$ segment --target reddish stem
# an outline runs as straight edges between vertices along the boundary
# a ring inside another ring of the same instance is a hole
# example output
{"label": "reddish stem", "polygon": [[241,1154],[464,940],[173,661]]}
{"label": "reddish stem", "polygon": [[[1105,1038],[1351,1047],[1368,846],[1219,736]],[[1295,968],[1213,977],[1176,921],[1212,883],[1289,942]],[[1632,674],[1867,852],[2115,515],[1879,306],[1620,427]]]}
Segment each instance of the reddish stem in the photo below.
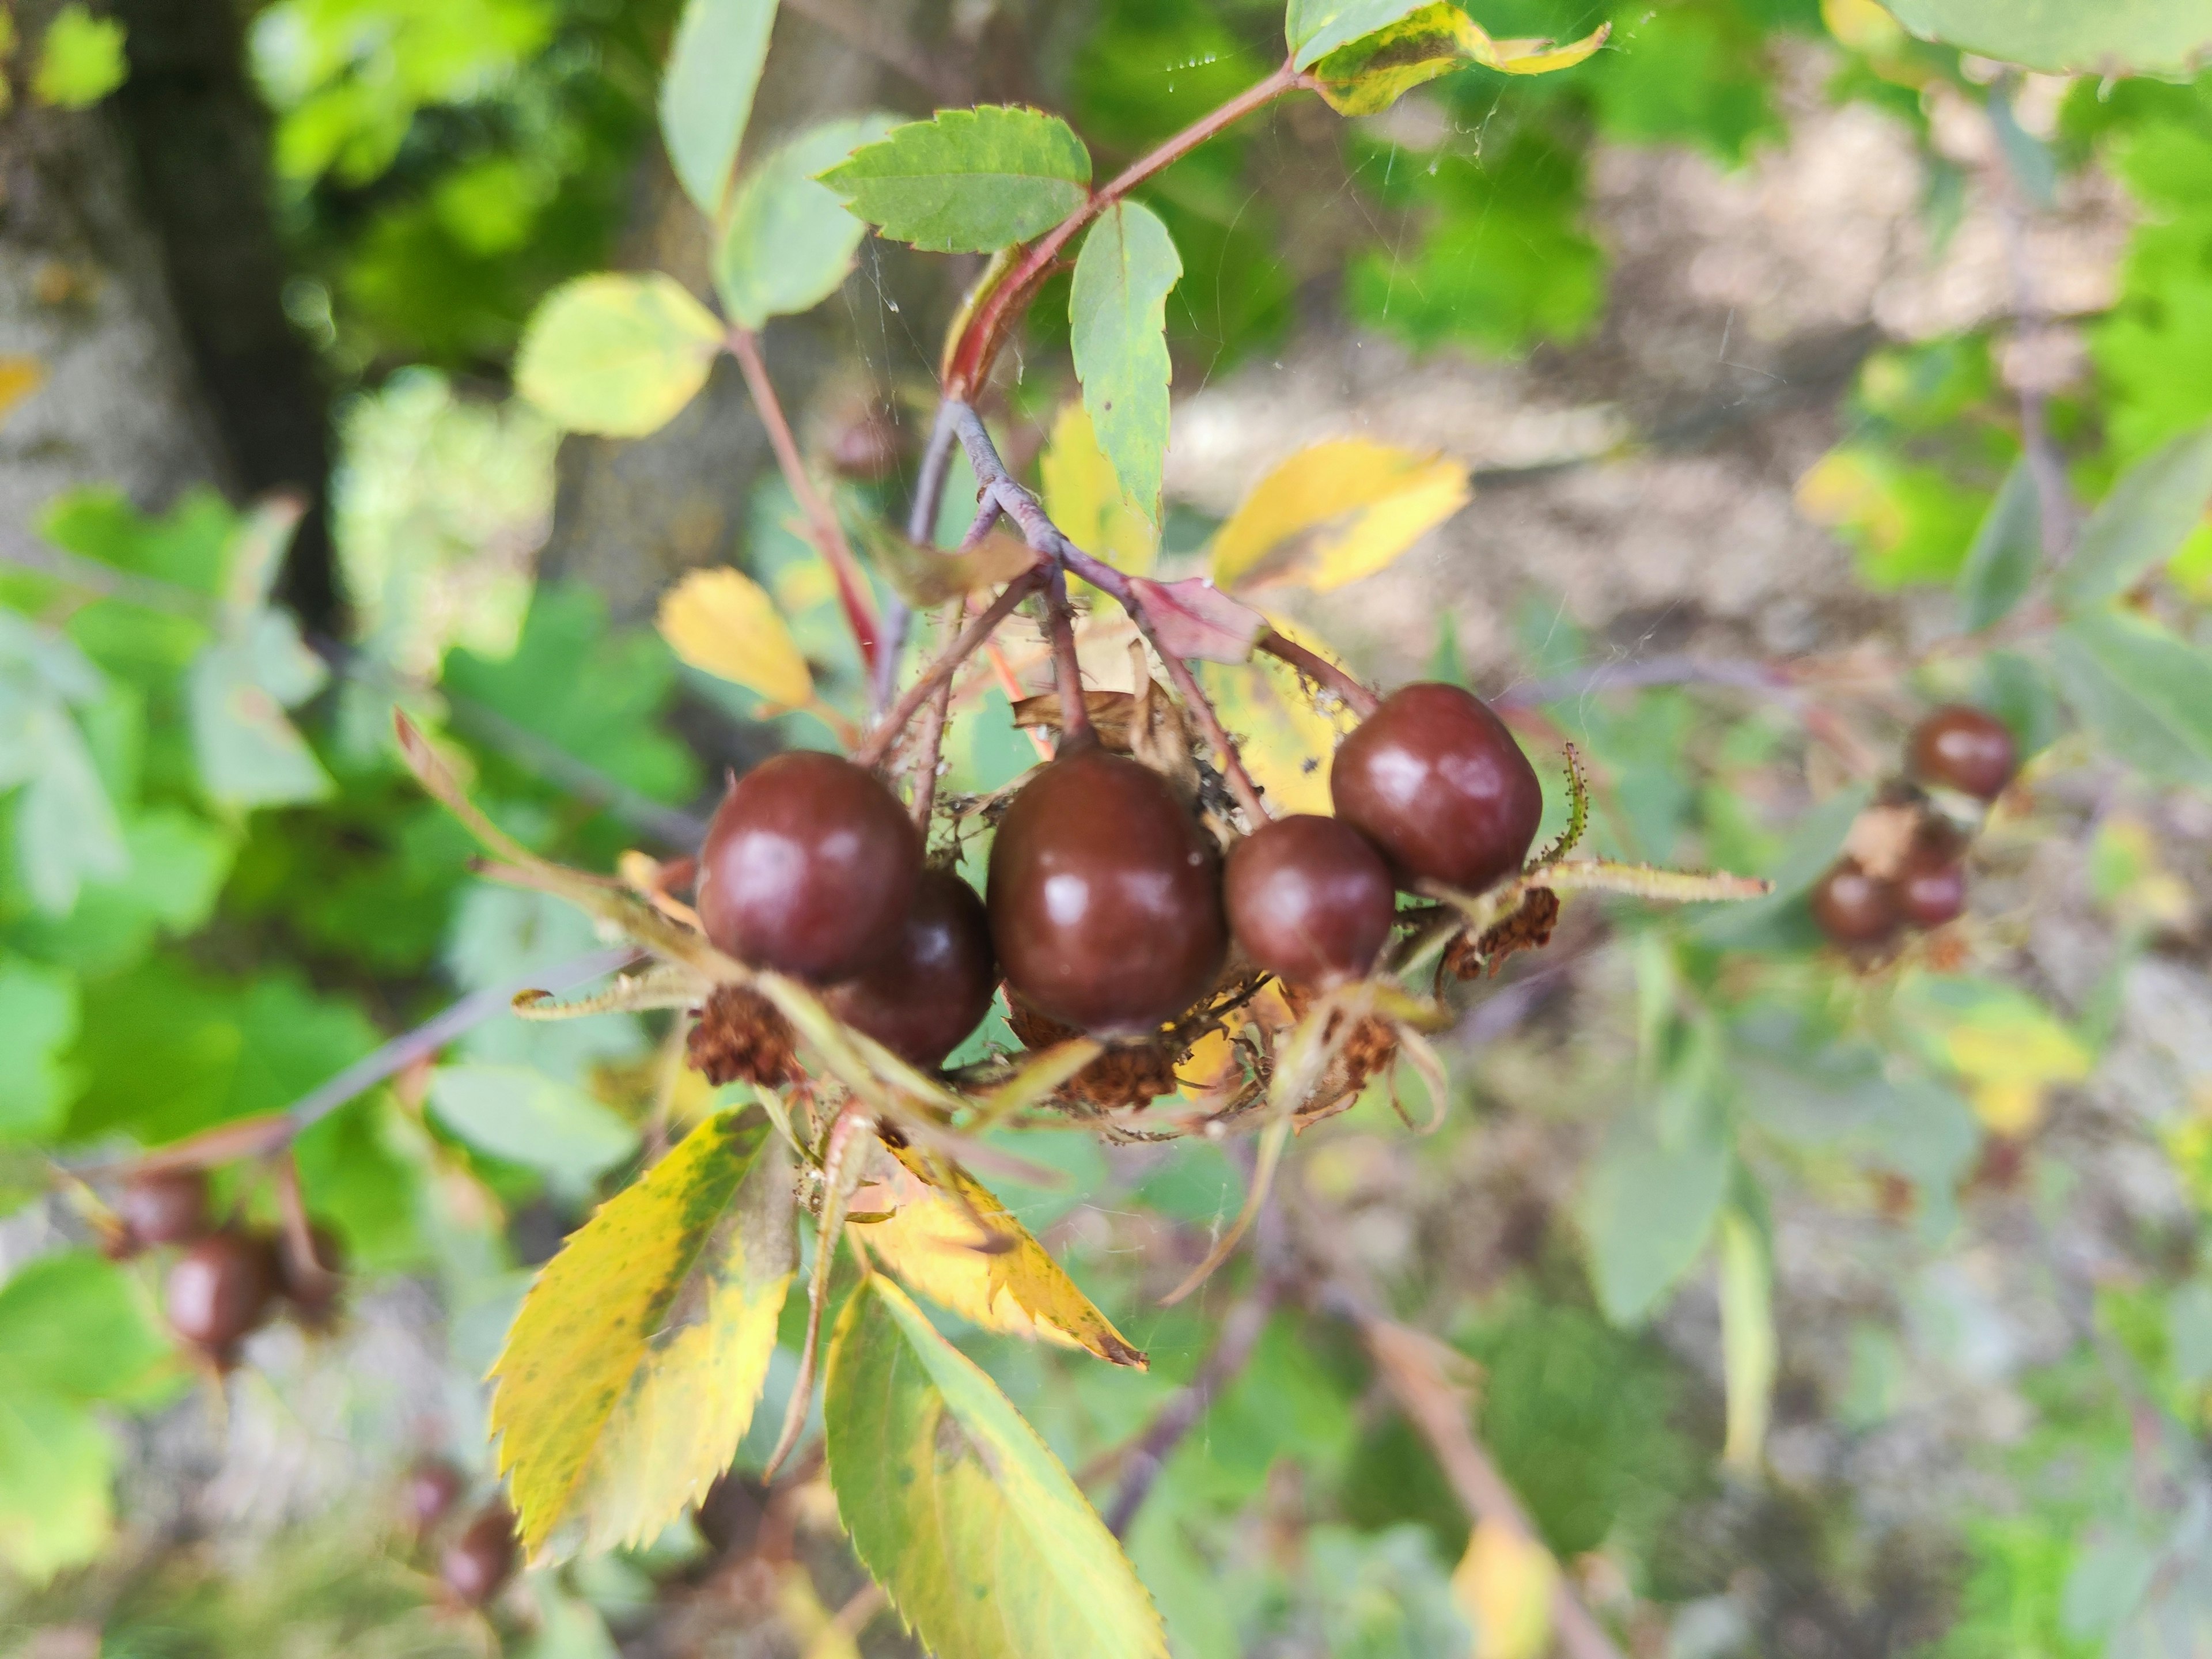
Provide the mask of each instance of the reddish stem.
{"label": "reddish stem", "polygon": [[1096,739],[1084,694],[1064,572],[1054,568],[1045,585],[1043,599],[1060,707],[1062,743],[1085,743]]}
{"label": "reddish stem", "polygon": [[891,744],[940,685],[948,683],[959,665],[981,647],[1021,601],[1036,591],[1043,580],[1042,569],[1031,569],[1011,581],[988,609],[973,620],[908,690],[851,757],[857,764],[872,767],[879,763]]}
{"label": "reddish stem", "polygon": [[875,674],[879,650],[879,625],[867,582],[834,514],[808,476],[790,427],[768,375],[754,331],[733,326],[727,336],[727,344],[741,367],[750,396],[763,422],[780,468],[809,523],[813,542],[834,575],[842,608],[869,675]]}
{"label": "reddish stem", "polygon": [[1255,643],[1255,649],[1274,656],[1291,666],[1299,674],[1337,696],[1353,713],[1364,718],[1372,714],[1380,702],[1376,693],[1342,669],[1271,629],[1262,632]]}

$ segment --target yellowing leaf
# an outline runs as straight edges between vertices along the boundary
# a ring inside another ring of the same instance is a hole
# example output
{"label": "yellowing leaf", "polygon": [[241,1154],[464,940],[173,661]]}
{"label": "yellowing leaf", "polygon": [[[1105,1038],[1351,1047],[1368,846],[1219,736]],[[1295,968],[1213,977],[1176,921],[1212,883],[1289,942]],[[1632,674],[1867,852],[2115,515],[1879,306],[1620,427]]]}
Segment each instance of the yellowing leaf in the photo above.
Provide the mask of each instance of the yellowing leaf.
{"label": "yellowing leaf", "polygon": [[884,1273],[872,1274],[846,1301],[830,1347],[824,1397],[825,1443],[830,1482],[856,1553],[928,1651],[954,1659],[1167,1659],[1160,1618],[1127,1559],[1067,1473],[988,1376],[933,1328],[921,1310]]}
{"label": "yellowing leaf", "polygon": [[1145,514],[1126,501],[1115,468],[1098,445],[1089,414],[1079,402],[1072,401],[1060,410],[1040,462],[1044,505],[1052,520],[1077,546],[1130,574],[1148,574],[1156,562],[1158,537]]}
{"label": "yellowing leaf", "polygon": [[1494,1519],[1486,1519],[1474,1527],[1466,1553],[1450,1579],[1454,1598],[1476,1627],[1479,1652],[1486,1659],[1539,1659],[1549,1648],[1552,1634],[1552,1603],[1559,1576],[1557,1564],[1541,1542]]}
{"label": "yellowing leaf", "polygon": [[1297,578],[1324,592],[1384,568],[1428,531],[1458,510],[1471,496],[1466,471],[1455,462],[1358,439],[1326,441],[1300,452],[1270,472],[1240,505],[1212,543],[1212,573],[1216,584],[1227,589],[1255,579]]}
{"label": "yellowing leaf", "polygon": [[14,405],[36,391],[44,382],[46,376],[44,366],[34,356],[0,355],[0,419],[3,419]]}
{"label": "yellowing leaf", "polygon": [[[1194,665],[1203,687],[1214,702],[1225,728],[1237,738],[1248,770],[1277,813],[1331,813],[1328,781],[1331,758],[1337,743],[1358,723],[1356,715],[1340,706],[1324,711],[1316,695],[1294,672],[1271,655],[1259,655],[1242,666]],[[1269,619],[1273,630],[1292,641],[1334,660],[1316,640],[1276,618]]]}
{"label": "yellowing leaf", "polygon": [[1085,1349],[1115,1364],[1147,1369],[1146,1357],[1127,1342],[1037,1242],[986,1188],[957,1169],[942,1169],[940,1187],[922,1177],[903,1152],[879,1186],[855,1198],[853,1207],[860,1212],[896,1207],[889,1220],[860,1224],[859,1236],[898,1279],[931,1300],[985,1328]]}
{"label": "yellowing leaf", "polygon": [[809,668],[788,629],[766,591],[737,569],[718,568],[692,571],[663,597],[657,617],[657,628],[671,648],[688,665],[748,688],[778,707],[801,708],[811,701],[813,690]]}
{"label": "yellowing leaf", "polygon": [[750,1423],[775,1340],[777,1319],[797,1263],[789,1178],[778,1139],[759,1116],[724,1112],[704,1122],[642,1178],[606,1204],[562,1246],[527,1294],[496,1364],[490,1419],[526,1547],[535,1556],[554,1540],[600,1549],[650,1540],[726,1468]]}
{"label": "yellowing leaf", "polygon": [[1497,40],[1455,6],[1439,0],[1334,49],[1311,67],[1323,99],[1340,113],[1354,116],[1374,114],[1386,109],[1413,88],[1471,63],[1507,74],[1534,76],[1571,67],[1590,57],[1609,36],[1609,23],[1578,41],[1560,47],[1550,40]]}
{"label": "yellowing leaf", "polygon": [[1726,1401],[1723,1462],[1741,1474],[1757,1474],[1761,1464],[1778,1367],[1777,1336],[1773,1320],[1771,1267],[1765,1243],[1743,1213],[1731,1208],[1722,1214],[1718,1233],[1723,1370]]}
{"label": "yellowing leaf", "polygon": [[674,279],[654,271],[642,275],[605,272],[577,278],[554,290],[532,315],[517,352],[514,384],[524,397],[569,430],[636,438],[654,432],[682,410],[703,386],[723,338],[722,324]]}
{"label": "yellowing leaf", "polygon": [[1917,974],[1899,983],[1898,1009],[1923,1036],[1935,1057],[1957,1073],[1984,1124],[1998,1133],[2023,1133],[2040,1120],[2046,1090],[2088,1077],[2095,1054],[2081,1037],[2032,997],[2010,986],[1967,978]]}

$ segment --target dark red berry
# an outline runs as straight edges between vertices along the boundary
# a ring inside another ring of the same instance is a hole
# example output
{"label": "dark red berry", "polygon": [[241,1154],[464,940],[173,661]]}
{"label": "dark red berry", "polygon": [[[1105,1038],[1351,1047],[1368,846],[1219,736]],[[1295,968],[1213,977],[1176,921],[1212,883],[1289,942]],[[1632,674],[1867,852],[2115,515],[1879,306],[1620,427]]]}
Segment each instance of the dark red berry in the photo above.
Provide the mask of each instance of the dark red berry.
{"label": "dark red berry", "polygon": [[277,1290],[277,1264],[270,1239],[228,1229],[205,1236],[190,1247],[172,1267],[167,1283],[166,1310],[169,1322],[179,1336],[219,1360],[228,1360],[244,1337],[264,1322]]}
{"label": "dark red berry", "polygon": [[1395,895],[1390,874],[1382,857],[1358,831],[1334,818],[1300,814],[1267,823],[1233,847],[1226,862],[1224,899],[1232,933],[1257,965],[1296,985],[1322,985],[1364,975],[1371,969],[1394,926]]}
{"label": "dark red berry", "polygon": [[1218,860],[1212,842],[1161,776],[1138,763],[1086,744],[1046,765],[1017,795],[998,828],[988,865],[988,909],[993,940],[1008,984],[1040,1012],[1065,1024],[1103,1036],[1146,1034],[1187,1009],[1212,984],[1225,956],[1226,932],[1220,898]]}
{"label": "dark red berry", "polygon": [[196,1169],[147,1172],[131,1177],[117,1197],[116,1209],[131,1243],[139,1247],[187,1243],[205,1235],[210,1225],[208,1183],[204,1173]]}
{"label": "dark red berry", "polygon": [[772,757],[735,781],[714,816],[701,858],[696,903],[708,937],[718,947],[750,963],[819,981],[834,981],[859,973],[896,945],[921,871],[921,835],[896,797],[873,774],[842,758],[813,751],[793,751]]}
{"label": "dark red berry", "polygon": [[1330,787],[1336,816],[1366,836],[1382,852],[1401,886],[1427,879],[1467,891],[1481,891],[1519,868],[1534,838],[1542,811],[1541,788],[1533,768],[1503,722],[1480,701],[1460,688],[1438,682],[1408,685],[1392,694],[1346,738],[1334,755]]}
{"label": "dark red berry", "polygon": [[1815,921],[1831,941],[1844,947],[1863,947],[1881,944],[1894,933],[1900,923],[1895,888],[1868,873],[1855,860],[1846,858],[1831,868],[1812,890],[1811,907]]}
{"label": "dark red berry", "polygon": [[862,483],[881,483],[896,472],[902,457],[904,437],[893,408],[874,403],[842,423],[831,439],[827,457],[830,469],[840,477]]}
{"label": "dark red berry", "polygon": [[463,1472],[445,1459],[424,1458],[413,1464],[404,1479],[400,1497],[401,1509],[407,1523],[419,1535],[433,1531],[452,1510],[467,1488],[467,1480]]}
{"label": "dark red berry", "polygon": [[301,1323],[316,1328],[328,1325],[334,1316],[344,1282],[343,1256],[335,1237],[320,1225],[312,1225],[308,1231],[314,1259],[312,1263],[299,1258],[289,1238],[281,1242],[277,1257],[280,1294],[289,1303]]}
{"label": "dark red berry", "polygon": [[1929,714],[1915,727],[1910,740],[1911,765],[1914,775],[1924,781],[1954,789],[1985,801],[1995,800],[2012,778],[2017,765],[2016,744],[2008,728],[1990,715],[1966,705],[1949,705]]}
{"label": "dark red berry", "polygon": [[925,870],[896,944],[862,975],[825,989],[822,1000],[832,1014],[918,1066],[936,1066],[977,1026],[988,1009],[997,983],[997,970],[985,905],[968,884],[949,871]]}
{"label": "dark red berry", "polygon": [[441,1557],[441,1577],[449,1591],[459,1601],[470,1606],[481,1606],[490,1601],[512,1575],[518,1553],[513,1514],[503,1502],[495,1500],[482,1510]]}
{"label": "dark red berry", "polygon": [[1897,884],[1897,905],[1904,918],[1916,927],[1932,930],[1956,919],[1965,909],[1966,876],[1962,864],[1949,863],[1906,866]]}

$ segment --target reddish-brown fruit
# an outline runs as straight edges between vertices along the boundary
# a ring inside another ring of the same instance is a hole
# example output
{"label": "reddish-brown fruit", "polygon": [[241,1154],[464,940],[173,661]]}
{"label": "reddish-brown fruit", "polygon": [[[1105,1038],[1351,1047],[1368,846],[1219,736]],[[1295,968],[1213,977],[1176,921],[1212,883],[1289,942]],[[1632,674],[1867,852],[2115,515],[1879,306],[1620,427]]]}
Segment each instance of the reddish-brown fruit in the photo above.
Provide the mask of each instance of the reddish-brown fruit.
{"label": "reddish-brown fruit", "polygon": [[775,756],[736,781],[714,815],[701,857],[696,906],[709,938],[718,947],[748,963],[824,983],[857,975],[895,945],[921,874],[922,848],[919,832],[896,797],[873,774],[842,758],[811,750]]}
{"label": "reddish-brown fruit", "polygon": [[2012,778],[2017,765],[2016,744],[2008,728],[1990,715],[1966,705],[1950,705],[1936,710],[1915,726],[1909,744],[1913,774],[1924,781],[1954,789],[1985,801],[1995,800]]}
{"label": "reddish-brown fruit", "polygon": [[313,1264],[297,1259],[289,1240],[280,1241],[277,1255],[280,1294],[290,1304],[301,1323],[316,1328],[332,1322],[343,1287],[344,1260],[335,1236],[320,1225],[311,1225],[308,1235],[315,1259]]}
{"label": "reddish-brown fruit", "polygon": [[988,1009],[997,983],[997,969],[985,905],[968,884],[949,871],[925,870],[896,944],[862,975],[824,990],[822,1000],[831,1013],[917,1066],[936,1066],[974,1030]]}
{"label": "reddish-brown fruit", "polygon": [[904,449],[904,436],[892,408],[874,403],[842,424],[831,439],[827,458],[830,469],[842,477],[861,483],[880,483],[897,472]]}
{"label": "reddish-brown fruit", "polygon": [[426,1457],[416,1462],[407,1472],[401,1487],[400,1507],[406,1522],[417,1535],[430,1533],[448,1516],[467,1488],[466,1476],[447,1460]]}
{"label": "reddish-brown fruit", "polygon": [[1358,831],[1333,817],[1299,814],[1265,824],[1231,848],[1223,885],[1227,916],[1234,936],[1258,966],[1291,983],[1322,986],[1364,975],[1371,969],[1395,924],[1395,899],[1391,875],[1382,857]]}
{"label": "reddish-brown fruit", "polygon": [[1009,986],[1051,1018],[1102,1036],[1146,1034],[1191,1006],[1213,982],[1227,951],[1218,858],[1208,838],[1158,774],[1132,760],[1085,744],[1046,766],[1016,797],[999,826],[989,861],[988,907],[994,944]]}
{"label": "reddish-brown fruit", "polygon": [[1812,890],[1811,907],[1816,922],[1832,942],[1848,948],[1876,945],[1893,935],[1900,922],[1894,887],[1867,872],[1855,860],[1845,858],[1830,869]]}
{"label": "reddish-brown fruit", "polygon": [[131,1243],[138,1248],[187,1243],[207,1234],[210,1225],[208,1182],[204,1173],[196,1169],[148,1172],[132,1176],[118,1195],[115,1207]]}
{"label": "reddish-brown fruit", "polygon": [[448,1590],[464,1604],[479,1607],[491,1601],[512,1574],[518,1553],[513,1514],[503,1502],[495,1500],[483,1510],[441,1557],[441,1577]]}
{"label": "reddish-brown fruit", "polygon": [[1954,920],[1965,911],[1967,878],[1963,865],[1954,860],[1949,861],[1908,862],[1896,884],[1897,907],[1905,920],[1917,927],[1933,930]]}
{"label": "reddish-brown fruit", "polygon": [[221,1361],[229,1358],[240,1341],[264,1321],[278,1288],[276,1255],[269,1238],[228,1229],[207,1235],[191,1246],[172,1267],[166,1286],[166,1312],[177,1335]]}
{"label": "reddish-brown fruit", "polygon": [[1330,775],[1335,816],[1362,833],[1382,852],[1401,886],[1427,879],[1466,891],[1481,891],[1519,868],[1534,836],[1542,811],[1541,789],[1534,770],[1503,722],[1480,701],[1461,688],[1441,683],[1419,683],[1395,691],[1338,747]]}

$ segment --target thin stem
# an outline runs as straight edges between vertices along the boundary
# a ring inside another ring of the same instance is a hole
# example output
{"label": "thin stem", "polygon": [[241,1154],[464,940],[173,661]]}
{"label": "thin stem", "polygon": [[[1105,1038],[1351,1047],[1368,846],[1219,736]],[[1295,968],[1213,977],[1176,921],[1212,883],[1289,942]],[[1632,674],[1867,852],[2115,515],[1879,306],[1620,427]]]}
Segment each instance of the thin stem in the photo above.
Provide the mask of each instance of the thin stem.
{"label": "thin stem", "polygon": [[1312,82],[1285,63],[1272,74],[1138,159],[1034,244],[978,309],[951,351],[944,392],[948,400],[967,401],[988,377],[1005,331],[1034,297],[1036,288],[1057,264],[1061,253],[1085,227],[1139,185],[1244,117],[1285,93]]}
{"label": "thin stem", "polygon": [[844,612],[869,674],[873,675],[882,647],[879,625],[866,579],[834,514],[810,478],[760,353],[757,336],[750,330],[732,326],[726,339],[730,349],[738,362],[757,412],[761,416],[782,474],[808,520],[815,545],[833,573]]}
{"label": "thin stem", "polygon": [[[2070,555],[2076,531],[2075,507],[2063,457],[2049,428],[2046,393],[2036,382],[2037,367],[2031,362],[2021,364],[2021,383],[2017,390],[2024,457],[2037,489],[2042,543],[2047,562],[2060,564]],[[2027,246],[2027,221],[2033,206],[2017,173],[2008,163],[2004,144],[1995,144],[1996,216],[2014,293],[2014,313],[2021,337],[2039,342],[2050,329],[2051,320]],[[2010,100],[2015,78],[2008,75],[1991,87],[1990,104]],[[1993,129],[1998,116],[1990,114]]]}
{"label": "thin stem", "polygon": [[1273,655],[1326,690],[1336,695],[1347,707],[1362,718],[1372,714],[1380,702],[1375,692],[1340,667],[1271,629],[1262,632],[1255,643],[1255,649]]}
{"label": "thin stem", "polygon": [[[915,761],[909,770],[914,783],[910,812],[926,836],[933,813],[944,736],[949,719],[955,676],[947,673],[925,706]],[[954,641],[966,612],[965,598],[952,601],[945,610],[939,635],[948,645]]]}
{"label": "thin stem", "polygon": [[982,646],[1000,623],[1037,587],[1043,577],[1042,569],[1031,569],[1009,583],[990,606],[975,618],[902,696],[885,717],[852,756],[856,763],[870,767],[878,764],[891,744],[940,684],[948,683],[959,665]]}
{"label": "thin stem", "polygon": [[1133,605],[1129,613],[1164,665],[1175,688],[1198,721],[1201,732],[1213,749],[1226,783],[1255,831],[1272,817],[1233,741],[1221,723],[1218,713],[1198,684],[1188,663],[1162,647],[1143,609]]}
{"label": "thin stem", "polygon": [[1043,592],[1043,602],[1060,705],[1062,743],[1080,743],[1094,740],[1095,735],[1085,698],[1064,572],[1055,568],[1047,580]]}
{"label": "thin stem", "polygon": [[[934,545],[936,525],[955,441],[951,424],[941,405],[922,456],[907,523],[908,538],[920,547]],[[883,619],[884,650],[879,653],[872,675],[871,713],[880,720],[895,696],[899,665],[911,620],[911,611],[902,596],[894,593],[885,606]],[[979,531],[971,529],[963,549],[979,538]],[[990,520],[995,522],[995,508]]]}

